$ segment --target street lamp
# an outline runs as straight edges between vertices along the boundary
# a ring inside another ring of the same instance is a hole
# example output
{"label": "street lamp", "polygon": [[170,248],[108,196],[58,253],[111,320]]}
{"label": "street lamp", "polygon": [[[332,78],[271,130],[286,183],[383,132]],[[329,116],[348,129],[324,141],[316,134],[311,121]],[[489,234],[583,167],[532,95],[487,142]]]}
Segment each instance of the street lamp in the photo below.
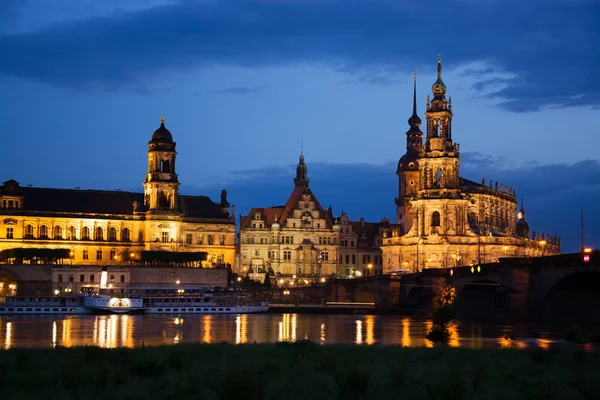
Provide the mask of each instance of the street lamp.
{"label": "street lamp", "polygon": [[371,271],[373,267],[373,264],[369,263],[368,266],[369,276],[371,276]]}
{"label": "street lamp", "polygon": [[502,248],[504,251],[504,255],[506,258],[508,247],[508,246],[503,246]]}
{"label": "street lamp", "polygon": [[285,304],[287,307],[288,301],[288,297],[290,293],[290,291],[286,289],[283,292],[283,293],[285,300]]}

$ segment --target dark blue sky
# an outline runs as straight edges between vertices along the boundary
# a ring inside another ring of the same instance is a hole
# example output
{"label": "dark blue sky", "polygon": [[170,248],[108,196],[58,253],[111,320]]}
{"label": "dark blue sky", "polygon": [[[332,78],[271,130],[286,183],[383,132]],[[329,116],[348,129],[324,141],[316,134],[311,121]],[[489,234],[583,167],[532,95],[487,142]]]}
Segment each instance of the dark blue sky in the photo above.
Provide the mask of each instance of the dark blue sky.
{"label": "dark blue sky", "polygon": [[372,220],[393,216],[396,191],[395,164],[404,151],[407,120],[411,113],[412,70],[418,70],[418,104],[421,115],[434,78],[437,53],[443,53],[445,82],[454,104],[453,138],[462,145],[462,176],[478,181],[483,177],[508,184],[525,196],[527,215],[533,229],[563,235],[564,251],[577,251],[580,241],[580,209],[585,206],[590,245],[600,247],[600,213],[595,207],[600,196],[599,153],[600,80],[597,76],[600,63],[600,2],[596,0],[453,0],[443,1],[373,0],[67,0],[56,1],[4,0],[0,1],[0,92],[3,141],[0,151],[0,177],[38,186],[140,190],[146,166],[146,145],[163,114],[179,147],[178,169],[183,193],[210,195],[217,200],[220,188],[226,188],[238,212],[246,213],[249,207],[284,203],[291,190],[294,166],[303,142],[313,189],[323,205],[332,205],[336,213],[346,210],[352,219],[362,216]]}

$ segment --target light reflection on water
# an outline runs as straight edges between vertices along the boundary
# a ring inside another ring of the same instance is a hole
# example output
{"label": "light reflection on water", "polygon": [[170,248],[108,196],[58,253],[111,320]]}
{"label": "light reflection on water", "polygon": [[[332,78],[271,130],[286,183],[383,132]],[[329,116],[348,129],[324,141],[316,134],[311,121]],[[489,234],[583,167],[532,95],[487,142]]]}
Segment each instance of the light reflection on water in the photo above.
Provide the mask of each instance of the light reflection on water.
{"label": "light reflection on water", "polygon": [[[250,343],[269,343],[302,339],[314,340],[320,343],[354,343],[362,345],[383,344],[398,345],[409,347],[434,346],[426,337],[432,325],[431,321],[418,320],[401,316],[273,314],[237,315],[184,315],[180,316],[150,315],[4,316],[0,318],[0,338],[4,337],[4,348],[21,347],[42,347],[94,345],[109,348],[196,342],[211,343],[225,342],[237,344]],[[550,330],[528,325],[508,325],[476,323],[461,323],[450,328],[450,346],[475,348],[492,347],[506,347],[521,348],[534,346],[547,347],[555,340],[564,338],[564,327]]]}

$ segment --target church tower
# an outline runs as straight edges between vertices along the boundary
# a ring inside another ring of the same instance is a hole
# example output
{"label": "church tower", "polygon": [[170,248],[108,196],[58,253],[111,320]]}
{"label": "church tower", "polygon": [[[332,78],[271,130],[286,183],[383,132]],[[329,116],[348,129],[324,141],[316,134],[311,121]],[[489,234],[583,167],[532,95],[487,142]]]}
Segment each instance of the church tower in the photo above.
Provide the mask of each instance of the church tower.
{"label": "church tower", "polygon": [[178,211],[178,188],[179,184],[177,174],[175,173],[176,145],[169,130],[165,126],[165,119],[161,116],[161,125],[154,133],[148,144],[149,148],[148,153],[148,172],[145,176],[144,189],[145,198],[144,203],[145,208],[152,213],[173,213]]}
{"label": "church tower", "polygon": [[423,132],[420,130],[421,120],[417,114],[416,89],[416,70],[414,74],[413,97],[413,112],[408,121],[410,127],[406,134],[406,152],[400,159],[398,163],[397,173],[399,180],[399,196],[396,200],[397,212],[397,223],[402,226],[403,232],[408,232],[412,226],[414,214],[410,212],[411,199],[416,195],[419,185],[419,158],[423,149],[422,142]]}
{"label": "church tower", "polygon": [[307,176],[307,167],[305,163],[303,153],[301,153],[297,167],[296,172],[296,177],[294,181],[296,187],[307,188],[310,180]]}
{"label": "church tower", "polygon": [[446,87],[442,80],[442,66],[441,59],[438,59],[437,72],[437,79],[432,87],[433,98],[430,102],[428,95],[426,111],[427,127],[427,134],[424,151],[420,163],[420,189],[427,192],[425,197],[451,196],[453,191],[458,195],[459,183],[459,145],[452,143],[452,102],[446,100]]}

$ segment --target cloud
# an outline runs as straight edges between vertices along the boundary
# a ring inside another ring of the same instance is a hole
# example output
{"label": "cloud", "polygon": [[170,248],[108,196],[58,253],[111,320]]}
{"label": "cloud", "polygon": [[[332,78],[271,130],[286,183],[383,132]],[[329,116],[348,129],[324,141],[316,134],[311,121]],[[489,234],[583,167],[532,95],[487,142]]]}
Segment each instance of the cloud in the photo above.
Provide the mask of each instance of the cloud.
{"label": "cloud", "polygon": [[[515,78],[493,94],[507,110],[518,112],[537,110],[548,107],[599,106],[600,82],[595,76],[598,63],[600,27],[595,17],[600,11],[599,2],[587,1],[549,3],[543,0],[476,2],[463,0],[410,2],[386,0],[269,1],[251,0],[194,1],[188,0],[150,8],[52,25],[38,31],[0,35],[1,74],[42,81],[61,86],[85,87],[91,84],[105,85],[108,90],[142,80],[152,80],[158,75],[174,72],[189,72],[216,65],[257,67],[299,63],[309,63],[356,71],[359,77],[367,70],[410,70],[424,66],[431,69],[432,55],[441,52],[448,56],[448,66],[483,60],[515,74]],[[385,79],[372,79],[374,84],[389,84]]]}
{"label": "cloud", "polygon": [[[595,248],[600,248],[600,211],[595,204],[600,195],[600,162],[593,160],[582,161],[574,164],[535,165],[513,168],[493,162],[495,158],[475,153],[464,153],[460,176],[478,182],[484,177],[488,181],[500,182],[516,189],[518,197],[523,198],[528,222],[533,231],[559,234],[562,238],[563,252],[578,252],[581,241],[581,208],[586,210],[586,243]],[[361,164],[308,163],[310,186],[323,207],[333,206],[334,215],[340,215],[343,209],[353,219],[364,217],[370,221],[378,221],[386,217],[394,222],[395,210],[394,199],[397,195],[396,161],[380,165]],[[186,190],[199,194],[218,193],[223,188],[228,190],[229,201],[235,205],[237,215],[244,215],[253,207],[266,207],[285,204],[293,188],[293,179],[295,175],[295,164],[238,172],[219,179],[215,178],[213,184],[200,187],[188,186]]]}
{"label": "cloud", "polygon": [[239,87],[234,87],[223,89],[213,91],[212,93],[217,94],[233,94],[240,95],[260,93],[268,89],[268,86],[237,86]]}

